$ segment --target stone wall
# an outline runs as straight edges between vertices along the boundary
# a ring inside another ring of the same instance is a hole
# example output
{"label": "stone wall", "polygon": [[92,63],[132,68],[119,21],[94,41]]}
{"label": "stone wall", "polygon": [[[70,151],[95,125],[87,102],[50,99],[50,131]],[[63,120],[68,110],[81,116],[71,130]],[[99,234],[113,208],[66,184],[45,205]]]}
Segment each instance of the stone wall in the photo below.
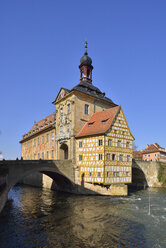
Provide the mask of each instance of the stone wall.
{"label": "stone wall", "polygon": [[2,211],[8,199],[8,191],[7,187],[1,192],[0,193],[0,213]]}
{"label": "stone wall", "polygon": [[149,161],[133,160],[133,165],[132,163],[133,169],[135,168],[141,170],[143,173],[148,187],[162,187],[162,184],[159,182],[158,177],[159,167],[159,163],[157,162]]}
{"label": "stone wall", "polygon": [[95,185],[90,183],[84,183],[84,186],[78,188],[78,193],[83,194],[98,195],[102,195],[119,196],[127,196],[128,194],[128,186],[123,184],[113,185],[111,185],[108,189],[99,185]]}

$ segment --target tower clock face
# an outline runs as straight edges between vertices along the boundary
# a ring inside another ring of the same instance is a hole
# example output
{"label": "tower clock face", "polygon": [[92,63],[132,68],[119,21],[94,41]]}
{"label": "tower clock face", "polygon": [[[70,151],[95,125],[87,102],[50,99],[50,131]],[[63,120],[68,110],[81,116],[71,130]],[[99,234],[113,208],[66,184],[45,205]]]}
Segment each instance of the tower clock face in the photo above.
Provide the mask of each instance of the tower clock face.
{"label": "tower clock face", "polygon": [[60,93],[62,99],[64,97],[65,93],[66,92],[62,89]]}

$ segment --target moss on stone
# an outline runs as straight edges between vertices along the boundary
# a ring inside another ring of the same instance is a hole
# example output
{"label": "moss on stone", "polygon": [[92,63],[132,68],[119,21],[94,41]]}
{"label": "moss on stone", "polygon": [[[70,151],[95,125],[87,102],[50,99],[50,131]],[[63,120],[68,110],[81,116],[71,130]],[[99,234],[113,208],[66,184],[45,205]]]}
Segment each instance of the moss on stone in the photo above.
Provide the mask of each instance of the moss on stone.
{"label": "moss on stone", "polygon": [[158,178],[159,182],[160,182],[164,185],[162,186],[166,186],[166,164],[164,163],[159,163],[159,167],[160,165],[158,173]]}

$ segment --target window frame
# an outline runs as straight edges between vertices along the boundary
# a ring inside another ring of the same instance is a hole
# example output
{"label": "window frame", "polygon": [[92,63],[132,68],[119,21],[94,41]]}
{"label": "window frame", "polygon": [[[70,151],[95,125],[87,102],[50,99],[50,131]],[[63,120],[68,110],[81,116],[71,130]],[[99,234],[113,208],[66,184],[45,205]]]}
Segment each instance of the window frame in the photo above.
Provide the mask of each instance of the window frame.
{"label": "window frame", "polygon": [[102,138],[101,140],[100,138],[98,141],[98,146],[102,146],[103,142]]}
{"label": "window frame", "polygon": [[119,158],[119,162],[120,160],[122,163],[123,159],[123,154],[120,154]]}
{"label": "window frame", "polygon": [[83,159],[83,155],[79,154],[79,161],[82,161]]}
{"label": "window frame", "polygon": [[67,126],[67,133],[70,133],[70,123],[68,123]]}
{"label": "window frame", "polygon": [[109,161],[111,160],[111,155],[112,154],[108,153],[106,155],[106,160]]}
{"label": "window frame", "polygon": [[49,159],[49,151],[47,151],[46,154],[47,159]]}
{"label": "window frame", "polygon": [[89,105],[87,104],[85,104],[84,109],[84,114],[87,114],[88,116],[89,112]]}
{"label": "window frame", "polygon": [[115,161],[116,159],[116,154],[112,154],[112,161]]}
{"label": "window frame", "polygon": [[117,145],[117,147],[121,147],[121,140],[118,140]]}
{"label": "window frame", "polygon": [[99,155],[98,160],[103,160],[103,154],[97,154]]}
{"label": "window frame", "polygon": [[109,147],[112,146],[112,139],[108,139],[108,145]]}
{"label": "window frame", "polygon": [[70,104],[67,104],[67,114],[70,114]]}

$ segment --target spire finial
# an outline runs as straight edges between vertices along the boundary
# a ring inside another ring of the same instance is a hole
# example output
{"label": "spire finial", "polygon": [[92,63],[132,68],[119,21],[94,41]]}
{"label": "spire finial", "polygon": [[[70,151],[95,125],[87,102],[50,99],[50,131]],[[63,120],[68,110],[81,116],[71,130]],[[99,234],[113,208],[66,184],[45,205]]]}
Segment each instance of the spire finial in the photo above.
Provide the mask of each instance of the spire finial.
{"label": "spire finial", "polygon": [[85,42],[85,51],[84,55],[88,55],[87,50],[87,46],[88,42],[86,40]]}

